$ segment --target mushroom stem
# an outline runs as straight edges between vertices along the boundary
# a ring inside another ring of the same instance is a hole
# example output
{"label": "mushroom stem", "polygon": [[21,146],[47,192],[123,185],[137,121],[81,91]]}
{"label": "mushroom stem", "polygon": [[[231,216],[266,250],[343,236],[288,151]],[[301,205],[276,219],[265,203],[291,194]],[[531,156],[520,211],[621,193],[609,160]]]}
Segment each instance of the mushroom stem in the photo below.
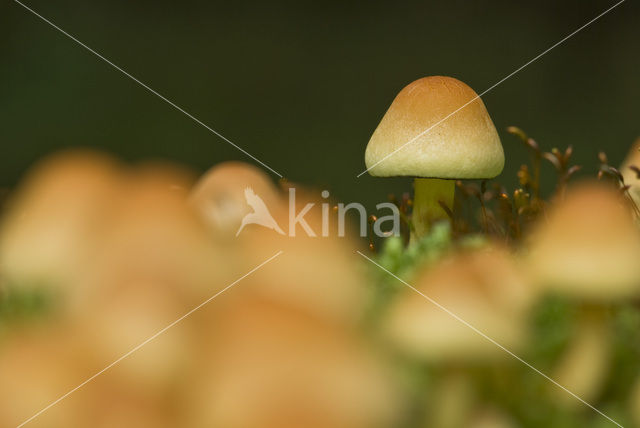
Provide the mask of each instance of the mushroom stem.
{"label": "mushroom stem", "polygon": [[[594,400],[600,392],[606,377],[611,355],[610,350],[611,346],[609,334],[606,323],[606,309],[600,305],[587,305],[579,308],[577,331],[569,347],[556,368],[555,379],[586,400]],[[558,401],[569,408],[575,406],[574,400],[567,400],[564,394],[558,394]]]}
{"label": "mushroom stem", "polygon": [[453,204],[455,189],[455,180],[428,178],[415,178],[414,183],[414,195],[412,221],[414,227],[411,237],[412,241],[420,238],[428,233],[431,224],[436,221],[443,219],[447,219],[448,215],[438,202],[442,202],[448,207],[453,208]]}
{"label": "mushroom stem", "polygon": [[443,376],[437,384],[438,394],[433,400],[435,405],[429,416],[428,425],[449,428],[464,426],[470,423],[469,418],[474,402],[473,392],[469,380],[469,374],[463,367],[446,367]]}

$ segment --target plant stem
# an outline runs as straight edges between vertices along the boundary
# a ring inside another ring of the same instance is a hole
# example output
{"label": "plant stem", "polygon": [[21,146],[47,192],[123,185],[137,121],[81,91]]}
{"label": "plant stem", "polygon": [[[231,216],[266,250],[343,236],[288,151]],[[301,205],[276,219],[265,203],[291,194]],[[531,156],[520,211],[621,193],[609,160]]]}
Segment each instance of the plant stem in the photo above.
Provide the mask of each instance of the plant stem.
{"label": "plant stem", "polygon": [[439,201],[443,202],[448,208],[453,209],[453,204],[455,189],[455,180],[451,180],[430,178],[416,178],[414,181],[414,195],[412,219],[413,227],[411,238],[412,241],[420,238],[428,233],[431,224],[436,221],[449,218],[445,210],[440,206]]}

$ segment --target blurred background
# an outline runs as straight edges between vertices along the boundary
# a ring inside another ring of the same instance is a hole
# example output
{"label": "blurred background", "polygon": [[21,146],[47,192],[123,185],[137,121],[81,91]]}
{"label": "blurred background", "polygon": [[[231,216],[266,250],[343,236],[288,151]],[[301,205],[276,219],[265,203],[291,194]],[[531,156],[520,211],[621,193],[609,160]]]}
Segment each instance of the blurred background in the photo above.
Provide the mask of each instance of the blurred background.
{"label": "blurred background", "polygon": [[[363,153],[370,136],[399,89],[421,76],[441,74],[460,78],[480,93],[614,4],[614,0],[513,2],[509,1],[450,1],[392,2],[295,1],[246,2],[94,0],[90,2],[28,0],[25,4],[129,72],[291,180],[328,189],[339,199],[374,205],[391,193],[410,190],[410,179],[355,178],[364,168]],[[34,160],[64,147],[87,146],[105,150],[129,160],[156,158],[180,162],[202,171],[223,160],[251,160],[12,1],[0,4],[0,142],[0,185],[11,188]],[[637,28],[640,9],[638,2],[628,1],[483,97],[503,140],[507,162],[501,181],[511,189],[516,185],[515,172],[528,155],[516,139],[503,130],[510,125],[520,126],[544,148],[575,146],[575,162],[584,166],[584,173],[595,173],[598,150],[606,150],[612,165],[619,165],[633,140],[640,135],[640,54],[640,34]],[[550,191],[555,179],[550,164],[543,184]]]}

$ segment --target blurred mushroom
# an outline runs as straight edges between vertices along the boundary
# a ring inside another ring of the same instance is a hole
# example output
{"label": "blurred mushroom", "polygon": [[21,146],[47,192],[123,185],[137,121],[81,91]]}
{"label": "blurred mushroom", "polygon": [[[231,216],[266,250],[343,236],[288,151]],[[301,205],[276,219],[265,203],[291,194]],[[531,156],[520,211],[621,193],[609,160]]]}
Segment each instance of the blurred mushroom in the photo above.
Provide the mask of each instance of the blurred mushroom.
{"label": "blurred mushroom", "polygon": [[[608,338],[609,332],[600,316],[596,315],[591,317],[582,313],[575,333],[568,348],[558,362],[551,375],[556,381],[587,402],[591,402],[596,399],[605,380],[608,370],[608,364],[610,356],[610,344]],[[564,391],[553,387],[554,398],[567,407],[577,407],[583,404]]]}
{"label": "blurred mushroom", "polygon": [[263,201],[270,210],[279,210],[282,203],[278,190],[267,175],[252,165],[241,162],[234,161],[219,164],[212,168],[203,175],[193,188],[190,195],[191,202],[217,237],[234,237],[239,230],[243,217],[252,212],[245,196],[245,191],[248,187]]}
{"label": "blurred mushroom", "polygon": [[[517,348],[525,337],[526,310],[531,302],[532,295],[527,281],[514,265],[510,255],[506,250],[498,247],[464,251],[447,258],[418,276],[414,283],[416,289],[469,324],[509,349]],[[504,355],[504,351],[439,307],[428,301],[414,290],[406,289],[393,303],[388,316],[387,328],[390,339],[403,351],[416,357],[435,362],[485,361]]]}
{"label": "blurred mushroom", "polygon": [[[131,351],[182,317],[194,307],[180,289],[172,289],[158,283],[124,282],[95,290],[92,301],[85,301],[83,306],[75,309],[69,318],[84,336],[96,359],[101,365],[106,365]],[[125,378],[148,390],[159,390],[172,387],[179,383],[197,350],[199,340],[195,335],[192,320],[186,318],[173,328],[164,332],[118,363],[115,371]]]}
{"label": "blurred mushroom", "polygon": [[469,426],[471,428],[514,428],[518,426],[505,413],[493,408],[485,408],[473,416],[473,420]]}
{"label": "blurred mushroom", "polygon": [[527,282],[514,265],[510,254],[499,246],[479,249],[466,250],[448,257],[418,276],[414,283],[415,288],[422,294],[408,288],[401,293],[392,304],[388,314],[386,333],[390,340],[404,354],[427,362],[437,368],[433,395],[427,415],[427,426],[451,427],[468,426],[471,422],[473,408],[479,399],[474,392],[469,368],[475,366],[485,367],[498,363],[503,364],[505,358],[511,358],[500,347],[481,335],[478,331],[510,350],[517,350],[525,341],[527,315],[532,296]]}
{"label": "blurred mushroom", "polygon": [[540,287],[551,292],[580,299],[609,301],[638,294],[640,290],[640,263],[636,260],[640,250],[640,234],[633,220],[632,213],[616,191],[606,186],[589,181],[569,190],[565,200],[557,202],[551,209],[546,220],[541,221],[530,235],[526,262]]}
{"label": "blurred mushroom", "polygon": [[188,203],[186,190],[190,188],[190,176],[179,169],[166,166],[149,165],[132,168],[123,178],[123,185],[108,222],[98,240],[96,254],[80,279],[85,286],[83,294],[77,296],[77,305],[82,306],[100,301],[103,290],[133,287],[156,287],[160,290],[178,290],[193,306],[210,296],[243,273],[224,249],[211,240],[206,227]]}
{"label": "blurred mushroom", "polygon": [[[4,338],[0,346],[0,378],[0,426],[17,426],[64,393],[83,381],[90,369],[90,363],[87,357],[87,348],[73,338],[75,332],[71,329],[64,331],[50,328],[45,331],[26,331],[21,329]],[[77,414],[66,405],[52,408],[50,412],[39,420],[34,420],[34,426],[62,426],[77,425]]]}
{"label": "blurred mushroom", "polygon": [[69,287],[83,267],[92,258],[96,236],[102,233],[114,204],[120,182],[120,166],[112,159],[104,155],[91,152],[77,151],[60,153],[45,159],[34,167],[17,190],[15,197],[9,201],[0,232],[0,270],[9,284],[30,285],[54,284],[59,287]]}
{"label": "blurred mushroom", "polygon": [[430,222],[447,217],[439,202],[452,209],[456,179],[484,179],[496,177],[502,171],[504,163],[504,153],[498,134],[482,101],[470,87],[455,78],[439,76],[430,76],[418,80],[405,87],[397,96],[374,132],[366,148],[365,161],[369,172],[373,177],[404,176],[416,177],[414,183],[413,221],[415,237],[420,237],[428,231]]}
{"label": "blurred mushroom", "polygon": [[[354,321],[363,314],[364,302],[370,290],[363,272],[354,269],[352,257],[360,243],[349,235],[340,237],[336,235],[336,223],[333,217],[330,221],[328,236],[318,237],[311,237],[304,233],[298,233],[294,236],[281,235],[269,229],[260,227],[248,231],[237,247],[238,257],[246,265],[245,270],[249,270],[280,251],[283,253],[273,262],[263,267],[260,273],[267,278],[257,292],[283,303],[296,306],[303,310],[331,318]],[[317,231],[322,229],[323,218],[319,200],[313,198],[308,190],[297,186],[295,211],[299,213],[306,204],[313,203],[315,209],[310,209],[304,217],[310,228]],[[287,212],[283,212],[278,215],[274,214],[278,222],[285,225]]]}
{"label": "blurred mushroom", "polygon": [[[640,252],[640,235],[628,205],[614,188],[593,182],[586,182],[568,190],[565,200],[557,202],[549,211],[547,219],[540,222],[529,237],[529,245],[526,260],[533,278],[541,290],[570,298],[577,304],[576,330],[567,349],[554,369],[553,375],[563,386],[588,401],[595,399],[600,391],[606,376],[610,355],[610,336],[607,324],[609,315],[608,304],[639,294],[640,288],[640,266],[637,262],[637,256]],[[575,406],[577,402],[554,388],[554,393],[565,406]]]}
{"label": "blurred mushroom", "polygon": [[[367,284],[362,272],[353,263],[353,242],[348,238],[324,237],[320,239],[301,234],[294,236],[284,236],[265,228],[251,228],[237,246],[248,270],[280,251],[280,255],[249,276],[218,300],[215,307],[204,308],[196,314],[206,348],[200,353],[201,361],[193,368],[197,379],[191,394],[186,397],[186,411],[193,419],[191,426],[232,426],[238,428],[355,427],[383,426],[394,419],[396,403],[392,382],[380,358],[362,336],[359,323],[365,303],[364,289]],[[319,209],[310,211],[305,218],[315,229],[322,221]],[[297,188],[296,203],[305,204],[312,200],[304,189]]]}
{"label": "blurred mushroom", "polygon": [[[3,341],[0,351],[0,426],[17,426],[86,380],[105,366],[107,361],[96,356],[90,345],[95,342],[91,333],[81,331],[77,325],[49,322],[47,326],[16,330]],[[94,379],[82,388],[29,421],[28,426],[39,427],[87,426],[99,428],[125,426],[169,428],[179,423],[170,400],[173,385],[166,383],[152,388],[147,384],[140,384],[136,375],[129,372],[121,372],[121,367],[116,366],[107,373]]]}
{"label": "blurred mushroom", "polygon": [[473,409],[476,405],[476,397],[468,374],[458,368],[446,367],[435,382],[431,399],[427,404],[428,409],[423,426],[427,427],[434,426],[441,428],[454,428],[468,426],[472,419]]}
{"label": "blurred mushroom", "polygon": [[[204,311],[198,315],[210,321],[201,323],[209,350],[202,353],[191,395],[186,397],[186,413],[192,417],[191,427],[220,426],[240,428],[312,428],[337,427],[352,428],[388,425],[393,420],[395,405],[393,390],[384,366],[358,334],[353,322],[331,316],[261,292],[268,283],[279,279],[260,270],[209,311]],[[288,275],[283,270],[281,279]]]}

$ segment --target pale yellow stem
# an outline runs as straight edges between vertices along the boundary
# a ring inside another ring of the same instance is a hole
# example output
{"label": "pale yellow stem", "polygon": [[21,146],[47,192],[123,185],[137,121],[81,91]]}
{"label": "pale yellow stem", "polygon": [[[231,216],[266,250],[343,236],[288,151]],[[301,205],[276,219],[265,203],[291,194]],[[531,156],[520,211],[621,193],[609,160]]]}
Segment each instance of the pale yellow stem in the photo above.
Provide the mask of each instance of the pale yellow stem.
{"label": "pale yellow stem", "polygon": [[448,215],[439,202],[443,202],[452,211],[453,205],[455,189],[455,180],[451,180],[430,178],[416,178],[414,182],[414,194],[412,219],[413,227],[412,240],[418,239],[427,234],[431,224],[439,220],[448,219]]}

